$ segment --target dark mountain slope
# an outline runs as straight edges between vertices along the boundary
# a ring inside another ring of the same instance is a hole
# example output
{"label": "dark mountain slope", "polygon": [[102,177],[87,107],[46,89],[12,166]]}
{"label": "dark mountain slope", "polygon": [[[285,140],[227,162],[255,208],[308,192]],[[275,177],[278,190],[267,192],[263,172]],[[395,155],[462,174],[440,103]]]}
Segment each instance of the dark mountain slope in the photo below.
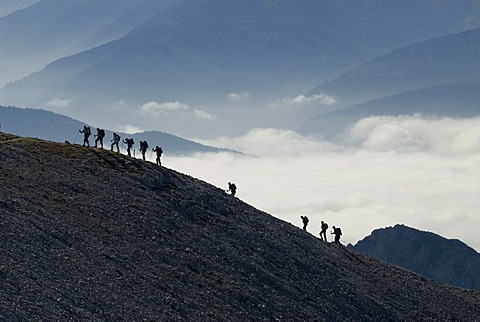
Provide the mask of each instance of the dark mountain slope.
{"label": "dark mountain slope", "polygon": [[461,287],[480,290],[480,254],[473,249],[458,240],[449,240],[433,233],[418,230],[402,225],[374,230],[371,235],[358,242],[352,249],[385,261],[411,270],[426,277],[445,283]]}
{"label": "dark mountain slope", "polygon": [[226,194],[223,190],[177,172],[110,152],[0,134],[0,208],[0,237],[3,241],[0,247],[1,278],[0,315],[1,320],[191,320],[319,320],[323,321],[394,320],[452,320],[473,321],[480,315],[480,293],[442,285],[380,261],[322,242],[302,230],[262,212]]}
{"label": "dark mountain slope", "polygon": [[[18,135],[39,138],[45,140],[60,142],[70,141],[70,143],[83,144],[83,139],[82,134],[79,134],[78,130],[83,128],[85,123],[66,116],[39,109],[22,109],[14,107],[6,107],[0,106],[0,120],[3,131],[14,133]],[[160,145],[167,154],[185,154],[197,152],[218,152],[227,150],[208,146],[167,133],[159,131],[147,131],[136,134],[129,134],[116,132],[121,136],[122,140],[126,137],[135,139],[135,148],[139,147],[139,142],[145,140],[150,144],[152,149],[156,145]],[[109,150],[112,137],[112,131],[105,129],[106,135],[104,141],[104,148]],[[90,144],[94,143],[95,126],[91,126],[92,134],[90,138]],[[141,157],[137,150],[137,156]]]}
{"label": "dark mountain slope", "polygon": [[429,87],[464,81],[480,81],[480,29],[473,30],[436,38],[394,50],[390,53],[371,60],[329,82],[323,84],[314,89],[311,93],[317,93],[324,92],[338,97],[340,104],[344,106],[365,101],[371,99],[396,94],[421,88]]}
{"label": "dark mountain slope", "polygon": [[331,137],[337,135],[350,125],[358,121],[363,118],[371,116],[388,116],[411,115],[419,113],[427,117],[472,117],[480,115],[480,82],[459,82],[445,85],[429,87],[371,100],[366,102],[348,107],[328,113],[318,115],[306,121],[298,130],[302,133],[307,134],[316,133]]}

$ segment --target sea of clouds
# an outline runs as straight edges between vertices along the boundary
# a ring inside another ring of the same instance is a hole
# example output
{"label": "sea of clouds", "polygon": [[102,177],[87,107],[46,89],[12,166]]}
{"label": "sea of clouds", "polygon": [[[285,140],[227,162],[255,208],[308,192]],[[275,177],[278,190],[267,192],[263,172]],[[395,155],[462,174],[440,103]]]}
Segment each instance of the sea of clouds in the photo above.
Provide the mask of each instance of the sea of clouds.
{"label": "sea of clouds", "polygon": [[479,251],[480,243],[478,232],[480,225],[480,118],[461,119],[445,118],[427,118],[416,115],[405,117],[371,117],[363,119],[346,130],[334,141],[327,141],[320,138],[302,136],[294,131],[268,128],[254,129],[240,137],[223,137],[212,140],[197,140],[207,144],[231,149],[245,153],[209,153],[186,156],[169,156],[167,151],[163,162],[165,166],[186,173],[228,190],[227,181],[236,182],[238,198],[274,216],[301,227],[301,214],[310,218],[308,232],[318,236],[321,219],[343,229],[343,243],[354,243],[370,234],[372,230],[401,223],[411,227],[436,233],[448,238],[459,239]]}

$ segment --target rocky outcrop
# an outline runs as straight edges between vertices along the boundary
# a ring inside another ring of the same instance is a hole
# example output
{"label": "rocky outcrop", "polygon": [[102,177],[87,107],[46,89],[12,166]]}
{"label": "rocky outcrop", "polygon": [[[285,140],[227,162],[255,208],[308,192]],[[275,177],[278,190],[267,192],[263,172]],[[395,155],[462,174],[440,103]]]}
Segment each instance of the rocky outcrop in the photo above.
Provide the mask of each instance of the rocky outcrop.
{"label": "rocky outcrop", "polygon": [[0,133],[0,280],[0,321],[62,321],[77,320],[100,321],[276,321],[321,321],[452,320],[473,321],[480,316],[480,293],[437,283],[411,272],[341,247],[325,243],[296,227],[258,210],[207,183],[177,172],[106,150],[22,138]]}
{"label": "rocky outcrop", "polygon": [[371,235],[358,242],[352,249],[390,263],[406,268],[424,276],[440,282],[465,288],[480,290],[480,254],[459,240],[449,240],[433,233],[418,230],[402,225],[374,230]]}

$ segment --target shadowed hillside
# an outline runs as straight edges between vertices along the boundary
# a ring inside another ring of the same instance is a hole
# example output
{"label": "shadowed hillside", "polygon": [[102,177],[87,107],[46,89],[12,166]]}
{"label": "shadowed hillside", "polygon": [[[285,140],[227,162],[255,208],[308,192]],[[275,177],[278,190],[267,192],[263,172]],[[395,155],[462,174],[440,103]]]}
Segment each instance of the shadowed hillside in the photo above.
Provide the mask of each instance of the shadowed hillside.
{"label": "shadowed hillside", "polygon": [[450,240],[430,232],[421,231],[402,225],[375,230],[351,248],[354,250],[411,270],[429,278],[448,284],[466,288],[480,290],[480,254],[473,249],[458,240]]}
{"label": "shadowed hillside", "polygon": [[48,320],[153,320],[157,321],[246,320],[322,321],[451,320],[474,321],[480,314],[480,293],[438,284],[413,273],[348,250],[325,243],[300,229],[260,211],[227,194],[221,189],[186,175],[108,151],[43,141],[0,133],[0,237],[2,241],[0,248],[0,320],[17,321]]}

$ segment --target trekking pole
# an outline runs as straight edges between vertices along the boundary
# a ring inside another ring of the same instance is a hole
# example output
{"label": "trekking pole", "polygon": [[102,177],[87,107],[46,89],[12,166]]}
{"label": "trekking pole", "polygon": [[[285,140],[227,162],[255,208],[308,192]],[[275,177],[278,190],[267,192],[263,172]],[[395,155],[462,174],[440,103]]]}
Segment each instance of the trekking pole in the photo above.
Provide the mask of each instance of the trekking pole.
{"label": "trekking pole", "polygon": [[74,143],[75,145],[76,143],[76,141],[80,133],[81,132],[78,132],[75,138]]}

